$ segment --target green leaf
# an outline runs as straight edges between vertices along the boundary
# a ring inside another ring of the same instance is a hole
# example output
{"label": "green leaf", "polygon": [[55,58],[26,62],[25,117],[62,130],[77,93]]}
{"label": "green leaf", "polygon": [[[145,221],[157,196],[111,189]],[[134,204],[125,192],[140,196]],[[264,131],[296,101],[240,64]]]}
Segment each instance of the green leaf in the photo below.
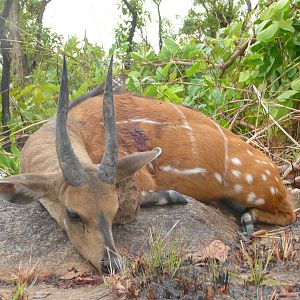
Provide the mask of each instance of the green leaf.
{"label": "green leaf", "polygon": [[159,66],[156,70],[156,74],[157,80],[161,81],[165,79],[165,77],[161,74],[163,73],[163,69],[160,67]]}
{"label": "green leaf", "polygon": [[213,90],[211,94],[212,98],[217,105],[221,105],[224,101],[224,97],[222,93],[221,94],[220,90],[216,89],[214,90]]}
{"label": "green leaf", "polygon": [[247,71],[240,72],[239,78],[239,82],[244,82],[249,79],[250,75],[250,71],[249,70],[245,70]]}
{"label": "green leaf", "polygon": [[140,78],[141,74],[140,72],[136,71],[131,71],[128,75],[128,77],[131,77]]}
{"label": "green leaf", "polygon": [[186,76],[189,77],[193,76],[197,71],[199,71],[200,62],[197,62],[191,66],[186,72]]}
{"label": "green leaf", "polygon": [[167,48],[171,53],[171,54],[175,54],[179,48],[179,47],[174,40],[170,39],[171,38],[166,38],[164,41],[165,45]]}
{"label": "green leaf", "polygon": [[173,72],[169,74],[169,81],[171,82],[175,80],[177,76],[177,72]]}
{"label": "green leaf", "polygon": [[[290,109],[285,107],[271,107],[269,111],[269,112],[273,117],[276,120],[278,120],[287,115],[290,113]],[[287,106],[290,106],[288,102],[292,102],[290,101],[284,101],[286,102],[280,104]]]}
{"label": "green leaf", "polygon": [[256,41],[250,48],[251,51],[254,52],[258,52],[264,47],[262,43],[258,41]]}
{"label": "green leaf", "polygon": [[278,26],[282,29],[286,31],[292,32],[293,33],[295,32],[295,28],[292,25],[293,21],[291,20],[282,20],[278,21]]}
{"label": "green leaf", "polygon": [[191,80],[191,83],[193,83],[196,85],[190,85],[188,88],[188,92],[189,96],[193,97],[192,98],[196,97],[199,90],[201,90],[201,88],[203,84],[203,80],[198,78],[195,78]]}
{"label": "green leaf", "polygon": [[54,108],[49,108],[46,112],[48,117],[50,117],[54,116],[57,110],[57,109],[53,107]]}
{"label": "green leaf", "polygon": [[234,22],[230,25],[232,33],[236,36],[238,36],[240,33],[242,26],[242,22]]}
{"label": "green leaf", "polygon": [[168,63],[161,71],[161,75],[165,78],[163,79],[166,79],[170,68],[172,65],[172,63]]}
{"label": "green leaf", "polygon": [[155,55],[155,52],[151,49],[149,49],[146,54],[146,58],[147,60],[151,60],[154,59]]}
{"label": "green leaf", "polygon": [[269,20],[265,20],[258,25],[256,29],[256,33],[259,33],[260,32],[268,26],[266,25],[270,25],[271,24],[271,20],[267,19]]}
{"label": "green leaf", "polygon": [[143,95],[144,93],[144,96],[155,97],[157,94],[157,90],[156,86],[152,85],[148,86],[147,86],[146,90],[145,88]]}
{"label": "green leaf", "polygon": [[270,20],[274,14],[275,12],[274,7],[275,6],[271,4],[267,9],[262,12],[260,16],[260,20]]}
{"label": "green leaf", "polygon": [[171,58],[171,51],[165,46],[164,45],[159,53],[158,57],[162,60],[166,60]]}
{"label": "green leaf", "polygon": [[155,82],[155,79],[151,76],[144,76],[146,77],[142,77],[141,82],[144,82],[142,83],[146,82],[151,83],[151,82]]}
{"label": "green leaf", "polygon": [[207,83],[209,85],[213,86],[215,83],[211,75],[206,74],[204,77],[205,81],[205,83]]}
{"label": "green leaf", "polygon": [[286,91],[280,94],[277,98],[279,101],[286,100],[292,97],[299,92],[291,90],[289,90],[287,91]]}
{"label": "green leaf", "polygon": [[279,28],[279,27],[278,23],[272,23],[272,24],[268,26],[268,27],[257,34],[257,40],[258,40],[262,42],[269,42],[273,40],[275,40],[274,39]]}
{"label": "green leaf", "polygon": [[33,85],[29,85],[27,86],[23,89],[21,90],[19,94],[17,94],[15,98],[18,100],[19,98],[29,93],[31,93],[31,91],[37,86]]}
{"label": "green leaf", "polygon": [[140,86],[140,83],[137,77],[133,76],[132,76],[128,78],[126,82],[127,87],[129,91],[135,91],[139,90]]}
{"label": "green leaf", "polygon": [[187,58],[191,60],[195,59],[199,56],[200,52],[199,49],[195,49],[195,50],[190,51],[188,54]]}
{"label": "green leaf", "polygon": [[246,57],[245,57],[243,62],[247,65],[257,65],[262,63],[262,61],[263,55],[261,54],[253,54],[251,55],[250,55]]}
{"label": "green leaf", "polygon": [[181,85],[178,85],[171,87],[168,89],[175,93],[179,93],[183,91],[184,91],[184,87]]}
{"label": "green leaf", "polygon": [[290,5],[290,0],[279,0],[278,2],[274,3],[275,11],[279,11],[282,12],[287,10]]}
{"label": "green leaf", "polygon": [[43,96],[42,91],[40,87],[36,87],[32,92],[33,98],[33,100],[36,106],[39,106],[40,105],[42,100],[43,100]]}
{"label": "green leaf", "polygon": [[144,58],[144,57],[141,53],[137,52],[132,52],[131,55],[132,58],[138,60],[143,60]]}
{"label": "green leaf", "polygon": [[54,92],[59,93],[60,89],[59,85],[56,85],[52,83],[46,83],[42,85],[42,88],[43,90],[56,91]]}
{"label": "green leaf", "polygon": [[263,20],[274,19],[273,16],[275,17],[278,13],[282,13],[286,11],[289,7],[290,5],[290,1],[288,0],[280,0],[277,2],[272,3],[260,16],[260,19]]}
{"label": "green leaf", "polygon": [[300,91],[300,79],[295,80],[297,81],[292,82],[291,87],[292,89],[296,91]]}
{"label": "green leaf", "polygon": [[175,94],[172,90],[168,89],[164,91],[164,95],[168,97],[170,101],[171,100],[172,102],[181,103],[182,103],[182,99]]}

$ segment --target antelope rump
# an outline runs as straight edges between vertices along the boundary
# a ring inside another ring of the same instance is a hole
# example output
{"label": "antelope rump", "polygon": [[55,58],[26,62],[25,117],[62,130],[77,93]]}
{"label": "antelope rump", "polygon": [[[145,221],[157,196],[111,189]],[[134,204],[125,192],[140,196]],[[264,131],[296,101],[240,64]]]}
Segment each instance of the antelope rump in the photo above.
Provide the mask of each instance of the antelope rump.
{"label": "antelope rump", "polygon": [[287,226],[295,221],[292,199],[281,181],[279,171],[270,159],[261,152],[244,142],[240,138],[197,111],[178,105],[125,93],[116,94],[113,100],[112,87],[112,59],[109,67],[103,97],[99,95],[85,96],[69,105],[66,63],[64,59],[57,115],[30,137],[21,152],[20,174],[6,178],[0,182],[0,198],[15,204],[25,204],[39,200],[64,230],[73,244],[87,260],[100,270],[104,263],[117,264],[117,255],[112,234],[112,222],[125,224],[134,220],[140,206],[155,205],[163,205],[172,203],[183,204],[188,203],[183,195],[187,195],[204,202],[228,199],[242,205],[246,209],[240,219],[244,231],[251,233],[254,229],[253,225],[255,221]]}

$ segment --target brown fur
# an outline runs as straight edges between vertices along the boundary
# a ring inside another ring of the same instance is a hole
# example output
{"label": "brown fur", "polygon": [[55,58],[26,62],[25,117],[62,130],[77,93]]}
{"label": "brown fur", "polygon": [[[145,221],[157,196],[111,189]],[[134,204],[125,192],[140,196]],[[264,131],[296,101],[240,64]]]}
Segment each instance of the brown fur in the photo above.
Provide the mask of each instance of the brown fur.
{"label": "brown fur", "polygon": [[[214,172],[222,173],[222,169],[224,165],[224,139],[213,122],[199,112],[180,106],[179,107],[188,121],[197,142],[197,153],[192,153],[191,141],[186,129],[181,128],[185,121],[180,113],[169,103],[135,96],[128,94],[115,95],[116,118],[120,144],[120,156],[137,151],[143,151],[158,147],[163,148],[163,153],[154,163],[156,174],[152,177],[144,173],[137,181],[138,186],[143,190],[152,189],[164,190],[173,189],[202,201],[209,201],[216,200],[226,197],[239,202],[246,207],[256,207],[255,215],[258,220],[268,223],[282,225],[290,224],[296,220],[291,199],[281,181],[278,169],[271,166],[271,160],[262,153],[246,143],[226,129],[222,129],[228,140],[228,152],[230,158],[238,157],[242,163],[239,167],[229,163],[228,170],[227,187],[222,186],[213,176]],[[100,162],[103,146],[101,115],[98,110],[102,98],[98,96],[85,101],[71,110],[70,114],[82,124],[82,137],[88,152],[93,162]],[[208,170],[208,174],[204,176],[200,174],[185,175],[161,172],[157,167],[167,165],[180,169],[191,169],[200,166]],[[265,205],[248,204],[246,200],[247,196],[250,192],[255,192],[256,196],[265,200]],[[238,180],[231,172],[233,169],[239,171],[244,175],[249,174],[253,176],[253,183],[248,185],[245,179]],[[161,123],[160,125],[135,122],[125,123],[131,119],[145,119]],[[243,186],[243,190],[240,194],[234,191],[233,186],[238,183]],[[267,169],[271,172],[266,182],[262,181],[261,176]],[[270,187],[279,190],[275,195],[271,195]],[[267,217],[262,212],[268,212],[272,215]],[[255,160],[259,160],[266,163],[256,163]],[[254,155],[249,155],[247,150],[251,151]],[[278,183],[275,178],[279,179]]]}

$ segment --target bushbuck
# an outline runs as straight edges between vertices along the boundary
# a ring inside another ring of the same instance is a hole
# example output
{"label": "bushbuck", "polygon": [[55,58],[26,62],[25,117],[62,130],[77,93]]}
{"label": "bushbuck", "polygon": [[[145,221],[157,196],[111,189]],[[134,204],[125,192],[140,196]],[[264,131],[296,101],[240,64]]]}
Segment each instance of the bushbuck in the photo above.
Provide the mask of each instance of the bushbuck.
{"label": "bushbuck", "polygon": [[189,108],[174,104],[124,93],[116,94],[113,101],[112,80],[112,59],[109,66],[103,97],[94,93],[82,97],[69,106],[66,63],[64,59],[57,115],[30,137],[21,152],[21,166],[19,175],[8,177],[0,183],[0,197],[14,204],[26,204],[39,199],[49,212],[66,232],[70,240],[86,259],[100,270],[103,261],[107,261],[107,254],[115,262],[117,256],[112,235],[112,222],[125,223],[133,221],[141,205],[163,205],[171,203],[186,204],[185,194],[203,202],[227,199],[238,203],[246,209],[241,217],[242,228],[248,233],[254,230],[253,223],[257,221],[280,225],[287,225],[295,222],[295,214],[293,210],[293,201],[281,181],[279,172],[273,162],[261,152],[244,142],[240,138],[199,112]]}

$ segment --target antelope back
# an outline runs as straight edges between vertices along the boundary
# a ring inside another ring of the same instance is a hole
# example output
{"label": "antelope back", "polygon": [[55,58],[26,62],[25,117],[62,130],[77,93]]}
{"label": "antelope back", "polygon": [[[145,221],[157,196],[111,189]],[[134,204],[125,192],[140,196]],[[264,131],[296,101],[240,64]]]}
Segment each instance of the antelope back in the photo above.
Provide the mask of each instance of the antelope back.
{"label": "antelope back", "polygon": [[[257,207],[262,210],[273,213],[280,211],[290,213],[287,223],[291,223],[294,219],[292,209],[293,205],[281,180],[279,171],[272,161],[260,151],[240,139],[240,138],[197,111],[178,105],[124,93],[115,95],[116,120],[119,145],[119,151],[121,156],[137,151],[145,151],[157,146],[163,149],[162,155],[147,167],[148,172],[136,177],[137,184],[143,190],[149,190],[153,189],[164,190],[173,189],[202,201],[213,201],[227,198],[238,202],[247,208]],[[96,132],[101,132],[99,118],[94,112],[102,98],[98,96],[87,100],[71,110],[72,114],[81,120],[90,120],[84,124],[82,137],[92,161],[96,162],[100,160],[102,143],[101,135],[93,135],[93,129],[99,127]],[[154,182],[148,179],[146,174],[151,174]]]}

